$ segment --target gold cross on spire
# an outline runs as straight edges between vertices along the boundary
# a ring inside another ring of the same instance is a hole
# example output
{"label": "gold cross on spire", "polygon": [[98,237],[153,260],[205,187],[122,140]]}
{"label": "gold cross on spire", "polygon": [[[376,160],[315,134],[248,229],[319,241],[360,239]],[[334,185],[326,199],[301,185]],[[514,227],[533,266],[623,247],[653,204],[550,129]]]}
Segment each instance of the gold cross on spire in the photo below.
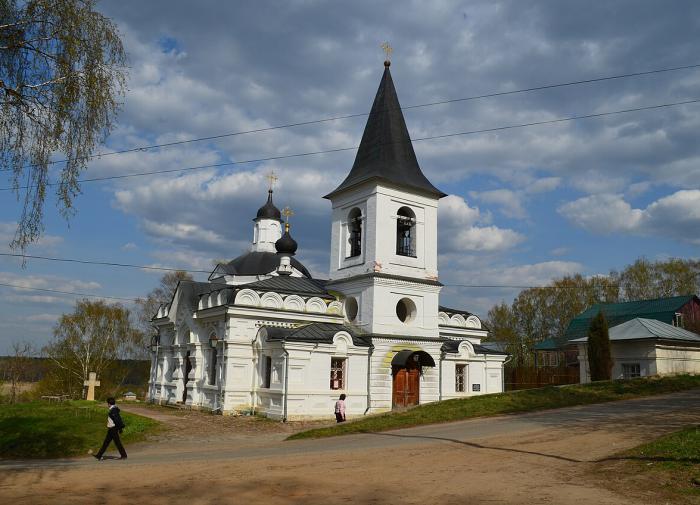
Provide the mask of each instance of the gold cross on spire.
{"label": "gold cross on spire", "polygon": [[294,215],[294,211],[288,206],[286,206],[282,211],[282,215],[285,216],[286,221],[285,224],[285,232],[289,232],[290,227],[289,224],[289,218]]}
{"label": "gold cross on spire", "polygon": [[386,55],[386,61],[390,61],[391,54],[393,51],[393,49],[388,42],[389,41],[386,41],[382,43],[380,47],[382,48]]}
{"label": "gold cross on spire", "polygon": [[273,169],[269,174],[266,175],[266,179],[268,180],[269,186],[269,190],[272,191],[273,189],[274,184],[277,182],[278,178],[275,173]]}

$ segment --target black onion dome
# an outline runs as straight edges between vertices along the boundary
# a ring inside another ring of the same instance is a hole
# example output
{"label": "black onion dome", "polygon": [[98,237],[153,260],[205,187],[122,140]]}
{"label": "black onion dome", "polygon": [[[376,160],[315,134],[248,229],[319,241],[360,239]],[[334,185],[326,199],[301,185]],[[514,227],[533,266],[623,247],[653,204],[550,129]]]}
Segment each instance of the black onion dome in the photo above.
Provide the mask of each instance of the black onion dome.
{"label": "black onion dome", "polygon": [[273,219],[281,221],[281,211],[273,204],[272,197],[273,192],[271,188],[268,192],[268,198],[266,204],[260,208],[257,212],[256,219]]}
{"label": "black onion dome", "polygon": [[289,232],[289,225],[286,223],[284,235],[274,243],[278,254],[283,254],[293,256],[297,250],[298,246],[297,242],[292,238]]}

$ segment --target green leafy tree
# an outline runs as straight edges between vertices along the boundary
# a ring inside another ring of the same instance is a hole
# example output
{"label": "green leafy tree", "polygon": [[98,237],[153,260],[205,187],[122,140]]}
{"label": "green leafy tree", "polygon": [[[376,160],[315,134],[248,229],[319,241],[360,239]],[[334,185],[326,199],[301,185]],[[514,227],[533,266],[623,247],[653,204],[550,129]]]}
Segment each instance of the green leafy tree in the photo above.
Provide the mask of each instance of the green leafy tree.
{"label": "green leafy tree", "polygon": [[607,380],[611,380],[612,367],[613,363],[607,322],[602,312],[599,312],[592,320],[588,332],[588,339],[587,346],[590,375],[592,381]]}
{"label": "green leafy tree", "polygon": [[90,372],[96,372],[98,380],[109,366],[114,366],[117,360],[127,359],[134,349],[142,346],[142,335],[131,323],[129,310],[118,304],[111,305],[101,301],[92,301],[84,299],[77,302],[74,312],[62,315],[54,329],[54,338],[44,349],[44,353],[55,366],[53,376],[61,393],[65,393],[75,397],[83,389]]}
{"label": "green leafy tree", "polygon": [[700,290],[700,261],[692,260],[674,259],[652,262],[645,258],[640,258],[627,267],[620,273],[611,272],[611,276],[620,286],[622,301],[628,301],[697,294]]}
{"label": "green leafy tree", "polygon": [[506,346],[506,351],[514,358],[508,363],[512,366],[518,366],[523,364],[527,357],[527,352],[518,334],[517,319],[514,312],[510,306],[503,301],[490,309],[487,316],[486,325],[489,330],[489,341],[505,342]]}
{"label": "green leafy tree", "polygon": [[95,11],[95,0],[0,0],[0,165],[11,170],[15,194],[24,201],[16,233],[10,246],[23,250],[43,234],[43,215],[52,155],[64,157],[66,161],[57,172],[56,193],[61,213],[68,219],[74,211],[74,199],[80,191],[78,179],[96,145],[104,141],[111,128],[125,88],[126,70],[126,57],[116,26],[107,18]]}

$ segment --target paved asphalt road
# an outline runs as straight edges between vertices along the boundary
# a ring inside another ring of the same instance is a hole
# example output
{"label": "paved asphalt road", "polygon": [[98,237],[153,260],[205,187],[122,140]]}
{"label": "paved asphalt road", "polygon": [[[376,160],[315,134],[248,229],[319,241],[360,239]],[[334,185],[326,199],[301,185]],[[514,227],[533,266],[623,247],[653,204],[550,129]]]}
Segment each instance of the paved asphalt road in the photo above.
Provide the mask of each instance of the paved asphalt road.
{"label": "paved asphalt road", "polygon": [[[167,447],[162,444],[134,447],[129,453],[129,464],[151,464],[189,461],[218,460],[330,452],[341,450],[345,452],[357,450],[417,446],[440,443],[447,444],[459,444],[480,448],[528,453],[528,451],[481,445],[479,440],[505,435],[510,436],[551,428],[581,431],[598,429],[643,430],[655,429],[667,431],[686,425],[700,422],[700,389],[674,394],[600,404],[478,419],[418,427],[373,434],[363,434],[315,440],[284,441],[267,439],[257,442],[252,436],[249,442],[213,439],[184,448],[180,446]],[[0,468],[13,469],[72,467],[95,464],[92,458],[83,457],[71,459],[44,461],[0,461]],[[560,455],[531,452],[535,454],[575,462],[581,461]]]}

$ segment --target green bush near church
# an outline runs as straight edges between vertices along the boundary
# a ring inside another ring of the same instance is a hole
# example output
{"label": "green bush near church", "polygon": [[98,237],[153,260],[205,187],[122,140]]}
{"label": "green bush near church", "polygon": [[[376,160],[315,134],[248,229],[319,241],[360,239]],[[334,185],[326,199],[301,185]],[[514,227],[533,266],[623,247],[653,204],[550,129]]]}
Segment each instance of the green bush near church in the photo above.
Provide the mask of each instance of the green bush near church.
{"label": "green bush near church", "polygon": [[[0,406],[0,459],[29,459],[58,458],[87,454],[91,448],[95,453],[102,444],[106,432],[107,414],[107,407],[103,402],[73,401],[54,403],[42,401],[31,402]],[[126,426],[121,437],[128,452],[128,444],[141,440],[148,434],[157,430],[160,423],[147,418],[121,411]],[[116,451],[113,443],[108,451]]]}
{"label": "green bush near church", "polygon": [[408,410],[370,416],[359,420],[323,428],[312,429],[291,435],[287,440],[310,438],[319,438],[360,433],[378,432],[427,424],[432,424],[481,417],[607,402],[676,392],[700,387],[700,376],[686,375],[660,377],[647,377],[630,380],[622,380],[524,390],[454,399],[422,405]]}

